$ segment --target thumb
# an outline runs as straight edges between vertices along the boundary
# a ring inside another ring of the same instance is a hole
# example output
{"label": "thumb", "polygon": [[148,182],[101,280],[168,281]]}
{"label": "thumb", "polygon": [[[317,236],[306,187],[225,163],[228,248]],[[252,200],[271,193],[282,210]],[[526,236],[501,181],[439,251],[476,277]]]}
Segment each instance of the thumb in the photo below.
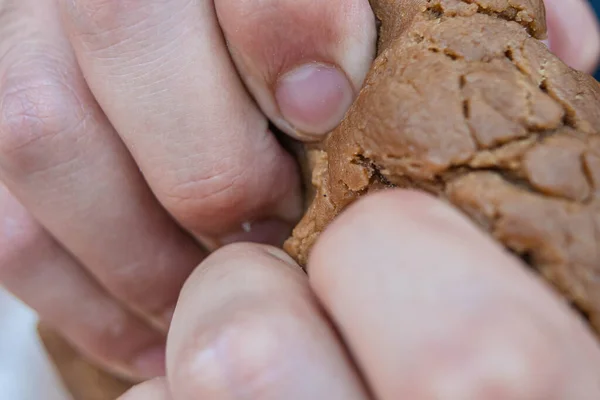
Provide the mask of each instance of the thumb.
{"label": "thumb", "polygon": [[552,51],[566,63],[572,67],[587,73],[593,73],[597,67],[600,54],[600,33],[596,16],[587,0],[544,0],[546,5],[550,47]]}
{"label": "thumb", "polygon": [[368,0],[247,0],[239,1],[215,0],[217,14],[231,53],[244,82],[267,117],[286,133],[301,139],[318,139],[337,125],[341,120],[357,94],[374,57],[377,34],[375,20]]}

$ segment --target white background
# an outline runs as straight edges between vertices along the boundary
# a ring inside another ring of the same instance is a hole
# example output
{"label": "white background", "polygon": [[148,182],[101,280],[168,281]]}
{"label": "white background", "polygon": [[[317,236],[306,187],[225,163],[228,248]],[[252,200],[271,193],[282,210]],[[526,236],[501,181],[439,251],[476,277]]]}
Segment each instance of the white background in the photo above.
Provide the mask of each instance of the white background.
{"label": "white background", "polygon": [[0,400],[70,400],[59,381],[37,337],[36,330],[36,318],[35,314],[0,288]]}

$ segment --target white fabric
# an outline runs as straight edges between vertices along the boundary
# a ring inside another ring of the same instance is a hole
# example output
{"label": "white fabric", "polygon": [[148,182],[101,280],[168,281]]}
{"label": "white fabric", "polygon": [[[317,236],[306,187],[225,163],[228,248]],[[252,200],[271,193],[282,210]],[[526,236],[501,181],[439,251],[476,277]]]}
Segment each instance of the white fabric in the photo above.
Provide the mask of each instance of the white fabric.
{"label": "white fabric", "polygon": [[0,400],[70,400],[62,386],[36,334],[37,315],[0,288]]}

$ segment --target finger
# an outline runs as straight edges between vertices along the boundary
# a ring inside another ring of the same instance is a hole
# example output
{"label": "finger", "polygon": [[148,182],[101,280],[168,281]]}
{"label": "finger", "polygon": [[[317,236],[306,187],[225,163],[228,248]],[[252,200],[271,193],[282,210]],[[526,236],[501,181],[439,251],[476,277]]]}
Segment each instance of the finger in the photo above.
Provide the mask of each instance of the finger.
{"label": "finger", "polygon": [[549,42],[551,50],[573,68],[589,73],[594,73],[598,65],[600,54],[600,32],[596,15],[587,0],[545,0],[549,34]]}
{"label": "finger", "polygon": [[453,399],[594,399],[600,396],[597,374],[600,369],[600,349],[581,320],[538,279],[458,213],[428,195],[400,191],[377,194],[354,205],[331,226],[316,245],[309,266],[311,285],[340,330],[378,399],[418,398]]}
{"label": "finger", "polygon": [[317,138],[331,130],[340,122],[361,86],[375,54],[376,32],[374,16],[367,0],[336,0],[330,1],[308,0],[247,0],[239,2],[216,0],[215,7],[231,53],[244,81],[267,116],[283,130],[299,138]]}
{"label": "finger", "polygon": [[66,252],[37,224],[20,204],[0,184],[0,284],[35,310],[43,321],[57,330],[89,358],[117,374],[132,378],[146,378],[164,374],[164,337],[132,315],[124,310],[100,288]]}
{"label": "finger", "polygon": [[193,239],[184,234],[153,197],[136,166],[89,92],[67,41],[59,25],[59,18],[54,0],[25,0],[0,3],[0,176],[17,198],[92,274],[111,294],[132,308],[152,317],[161,327],[165,326],[184,281],[203,255]]}
{"label": "finger", "polygon": [[276,231],[281,241],[289,234],[289,223],[300,216],[300,202],[297,172],[293,159],[283,149],[269,130],[267,121],[247,94],[231,62],[215,16],[211,1],[161,0],[138,1],[134,0],[61,0],[73,44],[87,80],[101,105],[127,145],[160,201],[182,225],[199,236],[215,237],[240,231],[243,223],[254,222],[257,229]]}
{"label": "finger", "polygon": [[117,400],[173,400],[169,393],[168,386],[165,378],[157,378],[140,384],[132,388],[126,393],[118,398]]}
{"label": "finger", "polygon": [[172,396],[178,400],[205,399],[339,399],[350,400],[367,399],[366,395],[333,331],[321,314],[308,288],[306,276],[285,253],[274,248],[238,243],[213,254],[203,263],[186,284],[176,310],[167,345],[167,370]]}

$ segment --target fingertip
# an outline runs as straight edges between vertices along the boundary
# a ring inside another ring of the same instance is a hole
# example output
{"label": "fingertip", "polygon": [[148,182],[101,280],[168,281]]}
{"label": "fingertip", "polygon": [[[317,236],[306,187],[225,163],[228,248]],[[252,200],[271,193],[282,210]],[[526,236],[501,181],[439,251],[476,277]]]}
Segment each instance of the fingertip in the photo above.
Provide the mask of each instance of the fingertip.
{"label": "fingertip", "polygon": [[336,398],[363,400],[361,393],[345,361],[343,353],[316,305],[301,269],[283,252],[275,247],[246,243],[236,243],[220,249],[207,258],[190,279],[180,299],[168,340],[168,374],[173,396],[177,398],[195,398],[226,399],[239,397],[240,393],[249,398],[271,398],[275,399],[302,398],[310,399],[331,398],[331,393],[341,393]]}
{"label": "fingertip", "polygon": [[[333,299],[342,287],[342,277],[353,273],[353,279],[378,279],[368,274],[417,274],[422,280],[431,279],[435,281],[450,273],[444,266],[457,264],[452,273],[460,274],[469,264],[463,260],[484,259],[494,260],[496,264],[504,262],[518,264],[502,246],[485,233],[459,210],[430,194],[416,190],[394,189],[378,192],[364,197],[346,209],[321,235],[310,254],[307,269],[311,286],[319,296],[325,299]],[[520,275],[525,269],[505,268],[492,273],[504,277],[513,275],[516,269]],[[385,266],[385,272],[378,271],[380,266]]]}
{"label": "fingertip", "polygon": [[[589,367],[600,365],[600,355],[592,337],[564,302],[537,277],[488,235],[477,229],[474,223],[454,208],[433,196],[416,191],[390,190],[367,196],[350,207],[322,234],[309,259],[309,277],[312,289],[336,324],[379,398],[390,398],[403,394],[413,398],[553,398],[576,398],[575,393],[597,393],[594,380],[587,372]],[[575,346],[567,339],[577,337]]]}
{"label": "fingertip", "polygon": [[[347,208],[324,232],[311,253],[311,258],[327,257],[331,252],[330,246],[345,247],[355,250],[365,246],[372,241],[386,241],[390,239],[393,232],[397,232],[396,227],[406,227],[401,230],[404,234],[415,238],[407,227],[414,227],[416,235],[420,236],[425,229],[432,229],[432,235],[453,234],[457,231],[472,235],[480,233],[478,228],[462,213],[442,200],[426,192],[412,189],[395,189],[382,191],[365,196]],[[395,236],[394,240],[401,244],[404,237]]]}
{"label": "fingertip", "polygon": [[247,0],[240,3],[216,1],[217,13],[237,67],[243,79],[264,112],[280,129],[298,139],[309,141],[318,140],[340,122],[361,86],[374,56],[377,35],[374,16],[367,0],[333,1],[302,0],[268,1]]}
{"label": "fingertip", "polygon": [[551,50],[567,64],[576,69],[588,73],[594,73],[600,58],[600,28],[594,12],[590,4],[584,0],[545,0],[547,14],[549,37],[548,41]]}
{"label": "fingertip", "polygon": [[[291,271],[298,273],[302,272],[301,268],[282,250],[274,246],[245,241],[241,241],[226,245],[215,250],[198,266],[182,288],[181,294],[172,321],[178,321],[178,315],[183,313],[193,299],[201,297],[210,298],[214,290],[205,289],[203,293],[199,293],[199,287],[206,287],[206,281],[218,279],[219,275],[231,278],[228,282],[218,282],[219,285],[230,286],[241,285],[240,282],[247,272],[247,276],[255,276],[261,281],[265,275],[264,282],[270,282],[278,279],[279,274],[271,275],[267,272],[274,269],[283,273]],[[178,342],[170,332],[169,342]],[[252,291],[253,287],[249,286],[244,288]]]}

